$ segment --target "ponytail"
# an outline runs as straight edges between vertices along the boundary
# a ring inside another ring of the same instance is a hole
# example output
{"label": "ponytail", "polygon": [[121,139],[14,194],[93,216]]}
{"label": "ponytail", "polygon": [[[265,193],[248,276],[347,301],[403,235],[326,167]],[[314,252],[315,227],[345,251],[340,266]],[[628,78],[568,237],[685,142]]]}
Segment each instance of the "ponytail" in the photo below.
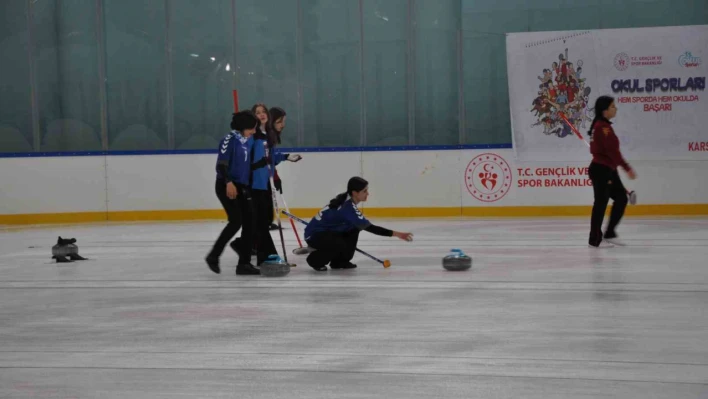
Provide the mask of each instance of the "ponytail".
{"label": "ponytail", "polygon": [[614,101],[613,97],[607,96],[601,96],[596,99],[594,110],[595,115],[592,123],[588,132],[588,136],[592,137],[593,131],[594,126],[598,120],[604,120],[603,112],[610,108],[610,107]]}
{"label": "ponytail", "polygon": [[330,201],[329,206],[330,209],[336,209],[340,207],[346,200],[349,194],[345,192],[338,195]]}
{"label": "ponytail", "polygon": [[592,137],[594,127],[595,123],[600,119],[596,116],[593,120],[591,124],[590,128],[588,132],[588,136],[591,137]]}
{"label": "ponytail", "polygon": [[347,187],[347,191],[338,195],[330,201],[329,206],[330,209],[335,209],[340,207],[354,191],[358,192],[364,190],[368,186],[368,182],[364,179],[360,177],[352,177],[348,182]]}

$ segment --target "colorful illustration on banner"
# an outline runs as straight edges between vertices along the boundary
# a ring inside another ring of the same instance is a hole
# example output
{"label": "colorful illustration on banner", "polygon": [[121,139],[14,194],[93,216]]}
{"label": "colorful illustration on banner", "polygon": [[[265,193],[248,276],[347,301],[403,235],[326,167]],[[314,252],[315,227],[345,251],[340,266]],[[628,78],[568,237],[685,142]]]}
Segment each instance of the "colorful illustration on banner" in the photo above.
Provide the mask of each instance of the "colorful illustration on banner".
{"label": "colorful illustration on banner", "polygon": [[589,105],[589,97],[591,90],[582,74],[583,59],[578,59],[574,65],[569,59],[568,55],[569,49],[565,48],[564,52],[558,55],[558,60],[551,63],[550,68],[543,69],[542,76],[537,77],[541,82],[538,88],[537,95],[532,102],[532,107],[530,111],[536,119],[531,127],[543,126],[543,134],[556,136],[562,138],[572,135],[571,127],[563,122],[563,116],[579,129],[586,127],[586,122],[591,121]]}
{"label": "colorful illustration on banner", "polygon": [[708,100],[706,96],[708,25],[690,26],[511,33],[507,34],[507,63],[509,87],[509,102],[515,162],[546,161],[589,162],[591,155],[589,149],[575,138],[573,127],[585,138],[592,122],[595,97],[602,95],[612,96],[619,111],[614,125],[624,154],[634,160],[706,160],[700,143],[706,142],[705,128],[708,124]]}
{"label": "colorful illustration on banner", "polygon": [[506,195],[511,187],[512,181],[512,174],[510,166],[503,158],[496,154],[490,153],[486,153],[478,156],[471,160],[467,166],[464,173],[465,185],[469,193],[478,200],[485,202],[491,202],[498,201]]}

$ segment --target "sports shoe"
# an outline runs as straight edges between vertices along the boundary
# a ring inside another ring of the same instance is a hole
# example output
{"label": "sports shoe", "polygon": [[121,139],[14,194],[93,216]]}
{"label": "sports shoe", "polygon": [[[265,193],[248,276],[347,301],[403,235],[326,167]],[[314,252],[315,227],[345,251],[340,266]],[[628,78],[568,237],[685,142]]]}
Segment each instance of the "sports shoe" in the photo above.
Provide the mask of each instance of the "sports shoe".
{"label": "sports shoe", "polygon": [[627,244],[618,237],[615,237],[611,238],[605,238],[603,242],[607,242],[616,246],[626,246]]}
{"label": "sports shoe", "polygon": [[603,236],[603,240],[608,242],[616,246],[626,246],[626,243],[619,239],[618,235],[613,231],[607,231]]}
{"label": "sports shoe", "polygon": [[205,260],[208,266],[211,271],[217,274],[221,274],[220,273],[219,259],[210,256],[206,256]]}
{"label": "sports shoe", "polygon": [[607,241],[603,240],[597,245],[588,244],[590,248],[600,248],[598,249],[611,248],[615,246],[611,243]]}
{"label": "sports shoe", "polygon": [[318,271],[323,272],[328,270],[327,266],[323,265],[313,265],[308,262],[308,265],[314,269],[314,270]]}
{"label": "sports shoe", "polygon": [[330,264],[331,269],[350,269],[357,268],[357,265],[350,262],[347,262],[343,263],[334,263]]}

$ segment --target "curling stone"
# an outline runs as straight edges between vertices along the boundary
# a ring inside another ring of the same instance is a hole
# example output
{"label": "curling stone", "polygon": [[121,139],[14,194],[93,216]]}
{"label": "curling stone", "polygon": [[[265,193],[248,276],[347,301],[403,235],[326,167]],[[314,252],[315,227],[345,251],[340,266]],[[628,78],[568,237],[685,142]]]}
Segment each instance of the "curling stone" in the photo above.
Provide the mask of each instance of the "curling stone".
{"label": "curling stone", "polygon": [[61,245],[57,244],[52,247],[52,253],[53,257],[69,257],[72,255],[78,255],[78,248],[75,244]]}
{"label": "curling stone", "polygon": [[272,255],[259,265],[260,274],[267,277],[282,277],[286,275],[290,272],[291,265],[287,263],[283,260],[277,255]]}
{"label": "curling stone", "polygon": [[75,244],[77,240],[73,238],[69,239],[64,239],[59,237],[56,245],[52,246],[52,259],[56,259],[57,263],[68,263],[72,261],[79,260],[87,260],[84,258],[78,254],[78,246]]}
{"label": "curling stone", "polygon": [[470,269],[472,265],[472,259],[468,256],[463,253],[460,249],[452,249],[450,254],[449,254],[443,258],[442,263],[443,268],[449,271],[462,271]]}

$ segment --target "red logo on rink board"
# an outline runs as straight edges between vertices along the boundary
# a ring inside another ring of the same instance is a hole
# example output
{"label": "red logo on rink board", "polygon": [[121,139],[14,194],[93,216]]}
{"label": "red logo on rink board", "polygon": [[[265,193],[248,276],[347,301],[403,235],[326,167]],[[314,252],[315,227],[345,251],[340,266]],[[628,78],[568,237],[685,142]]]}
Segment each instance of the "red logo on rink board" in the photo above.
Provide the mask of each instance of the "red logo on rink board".
{"label": "red logo on rink board", "polygon": [[511,187],[512,181],[512,176],[511,169],[506,161],[501,157],[495,154],[487,153],[475,157],[467,166],[465,173],[465,185],[472,196],[481,201],[486,202],[493,202],[498,200],[505,196]]}

